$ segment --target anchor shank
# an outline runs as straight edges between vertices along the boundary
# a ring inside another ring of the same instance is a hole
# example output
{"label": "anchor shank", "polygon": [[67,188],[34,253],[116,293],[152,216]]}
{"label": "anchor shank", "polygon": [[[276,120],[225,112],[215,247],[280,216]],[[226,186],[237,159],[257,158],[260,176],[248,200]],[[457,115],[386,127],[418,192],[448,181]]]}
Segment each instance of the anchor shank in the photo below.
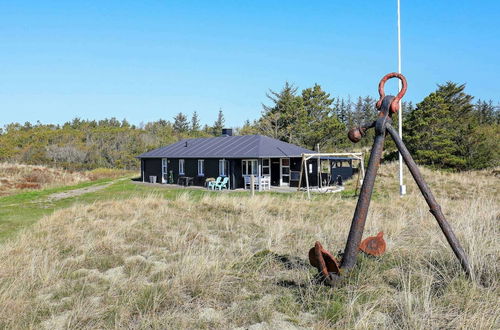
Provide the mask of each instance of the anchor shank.
{"label": "anchor shank", "polygon": [[462,248],[451,227],[441,210],[440,206],[435,199],[430,189],[424,180],[417,165],[397,132],[390,124],[386,124],[386,129],[389,133],[394,141],[406,164],[418,186],[430,209],[430,212],[433,214],[453,251],[460,262],[463,269],[469,278],[471,276],[471,271],[467,256]]}
{"label": "anchor shank", "polygon": [[[380,164],[385,138],[385,125],[382,125],[382,132],[377,132],[374,141],[368,165],[360,192],[347,241],[342,260],[341,268],[348,270],[354,267],[359,249],[363,233],[371,198],[372,193],[377,172]],[[385,124],[385,118],[380,118],[378,119]]]}

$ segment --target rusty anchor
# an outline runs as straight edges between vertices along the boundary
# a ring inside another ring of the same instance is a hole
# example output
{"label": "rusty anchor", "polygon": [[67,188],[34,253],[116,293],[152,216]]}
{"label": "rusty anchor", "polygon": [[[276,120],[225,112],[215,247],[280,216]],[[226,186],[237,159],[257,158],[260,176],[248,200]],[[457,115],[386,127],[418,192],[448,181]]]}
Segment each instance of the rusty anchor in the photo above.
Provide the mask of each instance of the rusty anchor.
{"label": "rusty anchor", "polygon": [[325,249],[323,247],[320,242],[317,241],[314,247],[310,249],[309,254],[309,260],[312,265],[317,268],[319,272],[325,280],[329,281],[333,281],[335,277],[340,276],[340,267],[339,263],[333,255]]}
{"label": "rusty anchor", "polygon": [[360,243],[359,248],[360,250],[366,254],[377,257],[380,256],[385,253],[386,247],[386,243],[384,239],[383,238],[383,231],[381,231],[375,236],[371,236],[366,238]]}
{"label": "rusty anchor", "polygon": [[[361,242],[375,180],[380,163],[385,139],[387,132],[392,137],[410,172],[428,205],[433,216],[434,216],[466,275],[470,278],[472,273],[467,257],[452,229],[441,210],[430,189],[424,180],[417,165],[396,130],[391,125],[392,121],[391,116],[399,110],[399,102],[407,91],[407,79],[400,73],[389,73],[382,78],[378,87],[380,98],[376,104],[379,113],[378,120],[350,130],[348,134],[349,139],[355,143],[360,141],[368,129],[375,128],[376,133],[371,151],[368,165],[358,199],[344,252],[340,263],[326,250],[317,241],[314,248],[309,251],[310,263],[318,269],[331,284],[340,278],[341,273],[347,273],[355,266],[357,254],[360,250],[370,255],[379,256],[384,253],[386,247],[382,231],[376,236],[367,238]],[[402,83],[402,88],[396,96],[386,96],[384,90],[385,82],[392,78],[399,78]]]}

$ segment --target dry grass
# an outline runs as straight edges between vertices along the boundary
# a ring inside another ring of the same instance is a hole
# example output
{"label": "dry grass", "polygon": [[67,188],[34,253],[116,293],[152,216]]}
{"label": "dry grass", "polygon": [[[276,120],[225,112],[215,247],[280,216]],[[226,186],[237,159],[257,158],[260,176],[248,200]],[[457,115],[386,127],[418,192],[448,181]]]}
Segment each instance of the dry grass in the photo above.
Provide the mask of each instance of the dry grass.
{"label": "dry grass", "polygon": [[409,185],[409,195],[401,200],[397,196],[396,166],[382,166],[366,228],[367,235],[384,230],[388,252],[379,259],[360,257],[357,267],[342,288],[332,289],[316,284],[313,280],[314,271],[306,263],[307,252],[316,239],[333,252],[343,249],[356,200],[334,195],[311,201],[298,197],[282,197],[259,195],[253,198],[223,194],[206,196],[196,200],[187,193],[170,202],[157,196],[76,206],[54,213],[3,246],[0,252],[0,328],[208,328],[281,328],[306,327],[427,329],[432,328],[498,328],[499,306],[498,264],[499,258],[498,228],[499,212],[498,180],[487,171],[461,174],[449,174],[424,171],[459,239],[469,255],[475,276],[473,283],[464,278],[457,262],[425,204],[413,185]]}
{"label": "dry grass", "polygon": [[75,185],[84,182],[97,180],[107,178],[114,178],[128,174],[131,172],[112,169],[98,169],[90,171],[79,172],[69,171],[62,169],[36,165],[30,165],[7,163],[0,163],[0,196],[13,194],[22,190],[36,190],[71,185]]}

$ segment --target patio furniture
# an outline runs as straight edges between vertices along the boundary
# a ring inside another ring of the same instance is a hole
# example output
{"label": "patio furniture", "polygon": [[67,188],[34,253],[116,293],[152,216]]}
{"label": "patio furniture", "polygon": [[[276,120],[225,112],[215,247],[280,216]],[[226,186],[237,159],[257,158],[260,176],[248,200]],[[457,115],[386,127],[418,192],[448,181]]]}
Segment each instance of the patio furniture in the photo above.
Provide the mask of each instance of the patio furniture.
{"label": "patio furniture", "polygon": [[219,184],[221,183],[222,177],[216,177],[218,178],[214,181],[209,181],[208,184],[207,188],[211,190],[215,190],[215,187]]}
{"label": "patio furniture", "polygon": [[250,189],[251,181],[251,177],[247,175],[245,176],[244,177],[244,189],[247,189],[247,185]]}
{"label": "patio furniture", "polygon": [[[260,177],[255,177],[254,180],[254,187],[258,190],[270,190],[271,181],[270,176],[264,176]],[[247,189],[247,185],[250,189],[251,187],[251,176],[244,176],[244,188]]]}
{"label": "patio furniture", "polygon": [[215,189],[220,190],[225,189],[223,188],[228,189],[227,182],[228,184],[229,179],[228,177],[224,177],[222,181],[223,182],[219,182],[221,183],[215,185]]}
{"label": "patio furniture", "polygon": [[178,179],[177,184],[180,185],[188,186],[193,183],[193,177],[181,176]]}
{"label": "patio furniture", "polygon": [[258,180],[259,187],[260,189],[258,190],[270,190],[270,181],[271,181],[269,176],[263,176]]}

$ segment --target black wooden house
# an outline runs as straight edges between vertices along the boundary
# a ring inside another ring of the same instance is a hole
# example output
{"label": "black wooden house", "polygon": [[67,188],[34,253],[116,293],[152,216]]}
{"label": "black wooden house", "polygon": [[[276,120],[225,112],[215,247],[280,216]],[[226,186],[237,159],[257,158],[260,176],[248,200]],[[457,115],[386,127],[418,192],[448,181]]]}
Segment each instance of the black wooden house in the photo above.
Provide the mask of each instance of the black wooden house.
{"label": "black wooden house", "polygon": [[[222,137],[185,139],[170,145],[147,152],[138,156],[141,161],[141,175],[143,181],[150,181],[150,177],[156,177],[157,183],[177,183],[179,178],[189,178],[193,184],[203,186],[208,178],[229,177],[229,185],[231,189],[241,188],[245,186],[245,177],[252,175],[259,177],[269,177],[272,186],[285,186],[298,187],[301,165],[301,157],[303,153],[315,153],[313,151],[269,137],[258,135],[232,136],[231,131],[226,129]],[[317,166],[312,166],[307,170],[311,186],[317,184]]]}

